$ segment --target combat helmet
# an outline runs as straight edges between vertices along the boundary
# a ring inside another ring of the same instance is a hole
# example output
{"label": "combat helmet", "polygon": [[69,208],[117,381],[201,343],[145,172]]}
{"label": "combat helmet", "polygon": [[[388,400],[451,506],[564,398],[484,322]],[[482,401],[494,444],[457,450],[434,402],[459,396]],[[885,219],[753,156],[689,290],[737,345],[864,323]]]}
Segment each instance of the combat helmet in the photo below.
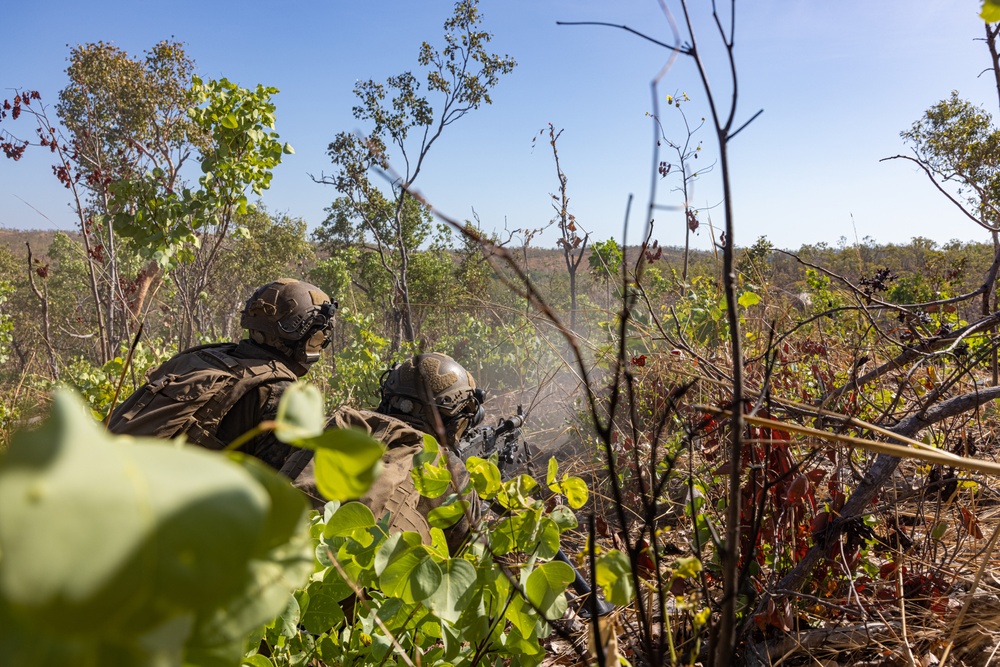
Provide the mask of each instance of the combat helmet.
{"label": "combat helmet", "polygon": [[385,375],[381,384],[381,401],[378,411],[385,414],[401,417],[430,433],[437,433],[440,426],[444,428],[444,434],[453,442],[460,438],[465,429],[482,423],[484,415],[483,403],[486,392],[477,386],[471,374],[451,357],[438,353],[427,353],[418,355],[390,369]]}
{"label": "combat helmet", "polygon": [[312,364],[319,360],[322,349],[329,345],[337,303],[318,287],[306,282],[284,278],[259,287],[247,301],[241,313],[241,326],[248,330],[249,338],[255,342],[275,349],[281,352],[293,362],[293,371],[298,375],[304,375]]}

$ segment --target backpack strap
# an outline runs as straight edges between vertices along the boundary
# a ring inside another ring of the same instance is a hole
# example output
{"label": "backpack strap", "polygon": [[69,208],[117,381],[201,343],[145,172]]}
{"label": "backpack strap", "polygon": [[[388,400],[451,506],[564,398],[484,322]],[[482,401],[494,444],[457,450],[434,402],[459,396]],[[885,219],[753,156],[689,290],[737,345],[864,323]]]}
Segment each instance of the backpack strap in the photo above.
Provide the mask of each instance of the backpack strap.
{"label": "backpack strap", "polygon": [[223,389],[217,392],[202,406],[194,413],[185,432],[190,440],[206,448],[218,450],[222,449],[228,444],[221,441],[216,434],[220,422],[236,403],[248,393],[265,384],[283,381],[294,382],[297,378],[294,373],[275,361],[255,359],[239,359],[231,354],[237,347],[233,344],[197,348],[195,353],[208,363],[227,370],[235,379]]}
{"label": "backpack strap", "polygon": [[146,385],[145,389],[128,411],[122,414],[120,418],[129,421],[132,419],[148,405],[156,395],[167,383],[169,379],[167,375],[160,375]]}

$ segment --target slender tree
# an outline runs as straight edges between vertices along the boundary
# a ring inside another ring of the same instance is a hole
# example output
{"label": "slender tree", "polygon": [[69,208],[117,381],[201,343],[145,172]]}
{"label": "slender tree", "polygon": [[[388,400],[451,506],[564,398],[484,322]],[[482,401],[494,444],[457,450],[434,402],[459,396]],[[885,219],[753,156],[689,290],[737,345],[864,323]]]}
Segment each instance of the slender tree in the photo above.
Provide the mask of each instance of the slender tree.
{"label": "slender tree", "polygon": [[[436,104],[421,92],[421,83],[411,70],[388,78],[384,83],[370,80],[359,82],[354,91],[359,103],[352,109],[356,119],[371,124],[365,137],[345,132],[339,133],[327,149],[336,171],[317,180],[335,187],[344,197],[338,201],[379,252],[380,261],[391,285],[391,312],[395,327],[393,346],[398,350],[400,343],[414,339],[409,279],[410,255],[416,249],[408,241],[406,232],[409,190],[419,178],[430,150],[448,126],[484,104],[492,104],[490,93],[503,76],[513,71],[516,63],[511,57],[494,54],[487,49],[493,36],[482,29],[478,0],[460,0],[444,24],[444,46],[440,49],[425,41],[419,50],[418,63],[422,70],[427,92],[436,96]],[[377,171],[393,173],[391,185],[384,190],[371,182],[372,175]]]}

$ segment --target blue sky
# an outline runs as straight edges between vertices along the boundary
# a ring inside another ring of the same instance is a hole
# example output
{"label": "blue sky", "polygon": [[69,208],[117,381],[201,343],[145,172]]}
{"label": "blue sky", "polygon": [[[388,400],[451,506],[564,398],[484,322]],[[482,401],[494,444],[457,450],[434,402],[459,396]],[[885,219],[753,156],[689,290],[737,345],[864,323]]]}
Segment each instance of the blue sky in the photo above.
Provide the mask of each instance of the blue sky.
{"label": "blue sky", "polygon": [[[907,151],[899,136],[932,104],[956,90],[996,115],[998,98],[989,73],[979,75],[989,62],[976,2],[757,0],[737,4],[736,56],[739,85],[738,124],[763,108],[764,112],[731,145],[733,200],[739,246],[765,235],[779,247],[871,237],[880,242],[905,242],[917,234],[937,240],[987,240],[981,229],[966,221],[909,162],[878,160]],[[558,186],[551,154],[544,142],[532,148],[532,140],[549,122],[565,130],[559,143],[561,164],[568,178],[571,211],[595,239],[621,238],[626,200],[635,194],[629,242],[637,241],[649,195],[652,135],[649,82],[668,59],[667,51],[613,28],[556,26],[556,21],[604,21],[627,25],[665,41],[673,41],[657,0],[480,0],[486,28],[495,34],[494,49],[514,56],[520,66],[495,89],[493,103],[450,126],[434,149],[416,187],[438,208],[457,219],[471,219],[474,209],[486,229],[543,228],[553,217],[550,195]],[[4,9],[5,53],[0,62],[0,97],[10,97],[12,88],[35,88],[51,103],[64,83],[68,44],[104,40],[136,55],[163,38],[183,41],[203,77],[227,77],[246,86],[262,83],[282,90],[276,98],[279,134],[297,150],[278,169],[264,201],[268,207],[318,224],[336,192],[309,179],[330,169],[325,147],[339,130],[364,130],[351,116],[353,83],[414,68],[421,40],[440,43],[441,26],[454,4],[449,0],[389,0],[265,3],[106,1],[85,3],[56,0],[40,8],[21,2]],[[0,228],[72,229],[68,197],[53,177],[41,152],[15,163],[0,159]],[[661,84],[661,97],[687,91],[692,118],[705,114],[703,93],[689,58],[678,59]],[[717,92],[725,99],[730,88],[711,25],[700,15],[696,29]],[[717,225],[722,223],[717,169],[697,182],[693,200]],[[666,246],[683,244],[683,222],[678,212],[658,210],[653,237]],[[670,179],[660,183],[658,204],[681,203]],[[712,162],[716,147],[709,127],[703,129],[703,164]],[[661,112],[669,137],[681,138],[677,115]],[[693,245],[708,249],[710,236],[704,226]],[[551,231],[540,243],[552,245]]]}

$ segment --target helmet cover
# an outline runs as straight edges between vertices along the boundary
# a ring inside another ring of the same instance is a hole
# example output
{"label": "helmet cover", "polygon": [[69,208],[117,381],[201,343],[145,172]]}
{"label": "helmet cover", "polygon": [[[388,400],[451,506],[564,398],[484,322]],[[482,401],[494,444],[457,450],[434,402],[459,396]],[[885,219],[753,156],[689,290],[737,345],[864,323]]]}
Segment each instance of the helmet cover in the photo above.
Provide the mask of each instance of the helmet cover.
{"label": "helmet cover", "polygon": [[379,411],[386,411],[390,414],[402,414],[417,418],[429,426],[435,423],[435,412],[444,424],[464,418],[465,425],[476,425],[482,421],[485,392],[476,386],[475,380],[465,368],[449,356],[438,353],[426,353],[414,357],[388,371],[381,386],[382,400]]}

